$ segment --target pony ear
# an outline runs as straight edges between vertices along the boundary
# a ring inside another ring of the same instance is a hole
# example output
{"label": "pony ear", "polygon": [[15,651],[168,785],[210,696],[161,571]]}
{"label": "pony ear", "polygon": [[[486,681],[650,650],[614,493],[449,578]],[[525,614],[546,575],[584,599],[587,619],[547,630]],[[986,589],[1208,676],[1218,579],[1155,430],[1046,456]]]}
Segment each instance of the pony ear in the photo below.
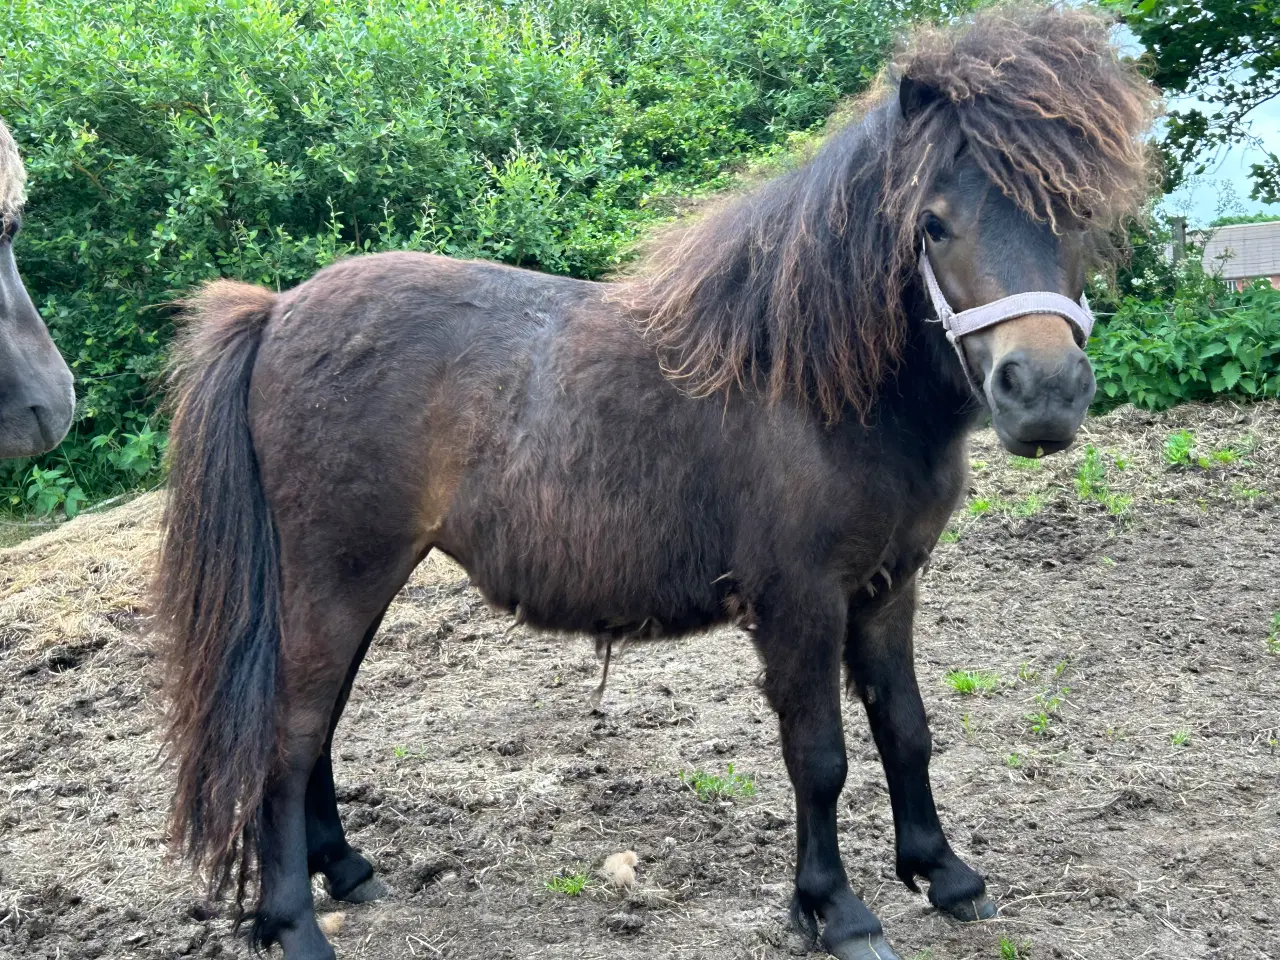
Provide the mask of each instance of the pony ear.
{"label": "pony ear", "polygon": [[926,83],[905,76],[900,80],[899,91],[899,102],[902,115],[904,119],[911,120],[931,104],[941,99],[942,95],[937,88]]}

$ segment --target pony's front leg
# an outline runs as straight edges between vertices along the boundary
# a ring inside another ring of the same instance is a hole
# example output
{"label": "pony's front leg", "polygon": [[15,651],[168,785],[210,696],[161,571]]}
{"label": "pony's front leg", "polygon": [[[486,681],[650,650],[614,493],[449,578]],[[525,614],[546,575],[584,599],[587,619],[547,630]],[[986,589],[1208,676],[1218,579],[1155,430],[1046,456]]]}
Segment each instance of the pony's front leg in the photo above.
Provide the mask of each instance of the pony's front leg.
{"label": "pony's front leg", "polygon": [[823,947],[841,960],[899,960],[885,941],[879,920],[851,891],[838,848],[836,806],[848,770],[840,708],[841,690],[840,660],[846,613],[844,596],[838,591],[769,599],[756,606],[758,625],[756,638],[765,666],[766,692],[779,718],[784,759],[795,791],[797,856],[792,918],[812,933],[821,919]]}
{"label": "pony's front leg", "polygon": [[867,711],[870,727],[886,773],[896,833],[897,874],[914,891],[917,876],[929,882],[928,897],[933,904],[958,919],[968,921],[992,918],[997,910],[985,895],[985,879],[952,851],[939,822],[929,780],[928,767],[932,751],[931,736],[914,672],[913,629],[917,583],[914,575],[883,600],[850,611],[845,655],[852,679]]}

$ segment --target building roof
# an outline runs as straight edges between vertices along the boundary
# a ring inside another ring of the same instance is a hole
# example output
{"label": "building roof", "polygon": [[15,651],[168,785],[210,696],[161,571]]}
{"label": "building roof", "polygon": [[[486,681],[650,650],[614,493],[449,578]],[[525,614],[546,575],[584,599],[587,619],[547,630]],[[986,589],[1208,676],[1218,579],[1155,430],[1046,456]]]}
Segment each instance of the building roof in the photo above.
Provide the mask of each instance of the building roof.
{"label": "building roof", "polygon": [[1280,220],[1269,222],[1227,226],[1214,229],[1205,241],[1202,261],[1206,270],[1216,274],[1220,272],[1224,279],[1247,279],[1280,275]]}

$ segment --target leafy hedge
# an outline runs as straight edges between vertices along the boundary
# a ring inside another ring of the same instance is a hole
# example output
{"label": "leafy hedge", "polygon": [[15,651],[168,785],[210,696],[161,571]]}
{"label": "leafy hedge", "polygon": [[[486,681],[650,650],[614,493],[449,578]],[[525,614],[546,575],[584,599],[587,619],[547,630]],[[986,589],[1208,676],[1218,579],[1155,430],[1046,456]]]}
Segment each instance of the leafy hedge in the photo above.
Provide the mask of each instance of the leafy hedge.
{"label": "leafy hedge", "polygon": [[1154,299],[1125,296],[1112,316],[1103,319],[1090,342],[1089,352],[1098,380],[1097,407],[1104,409],[1128,402],[1150,409],[1163,409],[1180,403],[1228,397],[1240,400],[1280,398],[1280,292],[1262,281],[1238,292],[1202,272],[1196,263],[1181,277],[1170,294]]}
{"label": "leafy hedge", "polygon": [[[590,278],[612,267],[643,225],[667,211],[661,198],[712,185],[745,157],[785,145],[789,133],[820,125],[839,98],[864,88],[890,50],[893,28],[911,19],[955,13],[971,0],[123,0],[12,0],[5,14],[10,37],[0,62],[0,112],[13,128],[29,162],[31,201],[17,254],[28,285],[78,378],[79,418],[73,437],[50,460],[64,489],[77,482],[96,497],[151,477],[163,445],[150,428],[173,300],[199,281],[222,275],[285,288],[346,252],[411,248],[482,257]],[[14,498],[30,464],[0,465],[0,493]]]}

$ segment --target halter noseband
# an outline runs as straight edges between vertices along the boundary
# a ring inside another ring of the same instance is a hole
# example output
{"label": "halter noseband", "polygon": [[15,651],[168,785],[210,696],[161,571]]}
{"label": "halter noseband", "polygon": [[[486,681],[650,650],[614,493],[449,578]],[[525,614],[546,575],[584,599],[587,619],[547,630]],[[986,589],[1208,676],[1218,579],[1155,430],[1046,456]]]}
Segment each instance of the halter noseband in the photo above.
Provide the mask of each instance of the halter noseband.
{"label": "halter noseband", "polygon": [[955,349],[970,386],[978,390],[959,339],[964,336],[1017,317],[1033,314],[1056,314],[1067,320],[1072,327],[1077,344],[1083,348],[1092,330],[1094,318],[1083,291],[1078,303],[1061,294],[1045,291],[1026,292],[1010,295],[980,306],[956,313],[947,301],[938,283],[927,254],[927,249],[922,245],[920,267],[936,316],[935,322],[942,322],[948,340]]}

